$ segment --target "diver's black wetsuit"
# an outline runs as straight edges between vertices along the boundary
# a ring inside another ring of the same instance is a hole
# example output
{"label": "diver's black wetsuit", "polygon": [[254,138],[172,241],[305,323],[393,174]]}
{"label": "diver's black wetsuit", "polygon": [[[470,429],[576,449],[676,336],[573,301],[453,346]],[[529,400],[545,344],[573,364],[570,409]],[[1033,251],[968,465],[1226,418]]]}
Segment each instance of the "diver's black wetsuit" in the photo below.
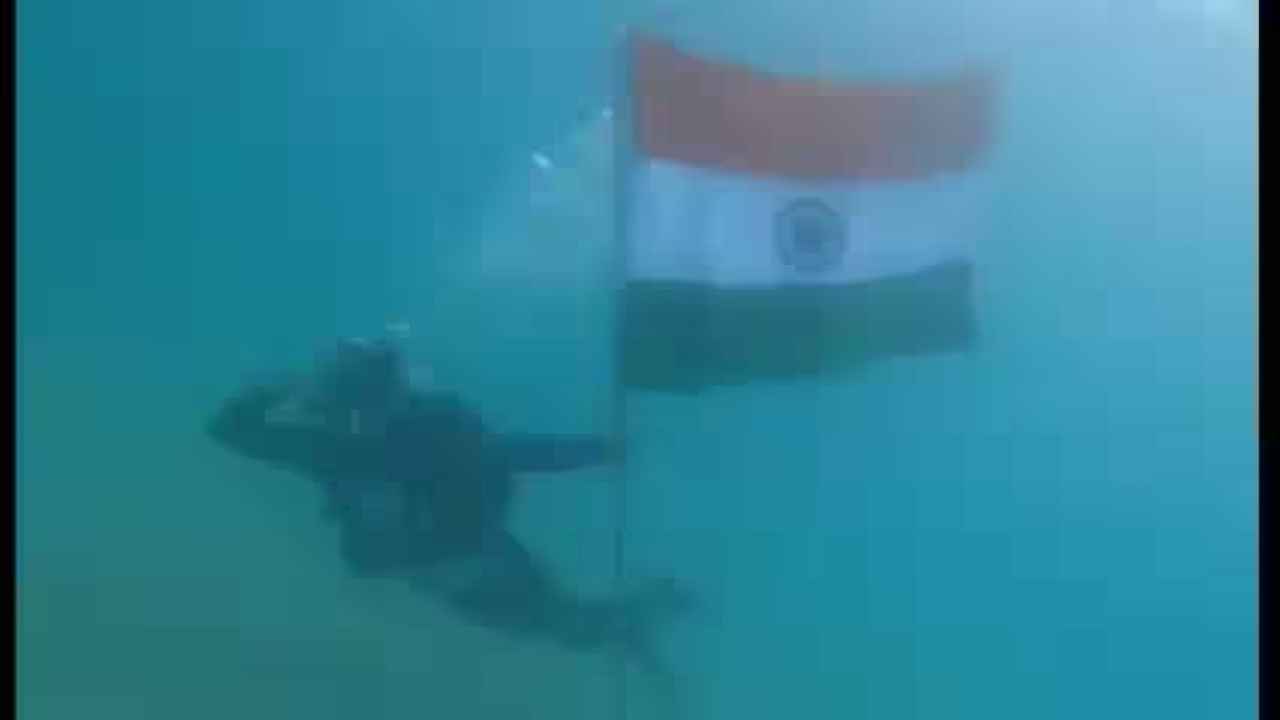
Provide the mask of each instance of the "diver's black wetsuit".
{"label": "diver's black wetsuit", "polygon": [[[615,644],[644,654],[644,625],[681,608],[684,602],[671,584],[661,584],[639,596],[590,601],[563,592],[506,527],[515,473],[570,470],[613,460],[613,444],[593,436],[494,435],[486,431],[480,418],[451,393],[411,391],[378,423],[379,431],[366,433],[339,431],[324,413],[281,412],[297,394],[296,382],[251,387],[226,402],[209,425],[209,432],[220,444],[246,456],[305,474],[320,482],[327,495],[329,511],[339,524],[343,558],[354,573],[365,576],[403,576],[416,586],[444,598],[471,620],[509,631],[544,635],[565,645],[587,649]],[[471,572],[453,580],[434,578],[433,572],[452,564],[471,565]]]}

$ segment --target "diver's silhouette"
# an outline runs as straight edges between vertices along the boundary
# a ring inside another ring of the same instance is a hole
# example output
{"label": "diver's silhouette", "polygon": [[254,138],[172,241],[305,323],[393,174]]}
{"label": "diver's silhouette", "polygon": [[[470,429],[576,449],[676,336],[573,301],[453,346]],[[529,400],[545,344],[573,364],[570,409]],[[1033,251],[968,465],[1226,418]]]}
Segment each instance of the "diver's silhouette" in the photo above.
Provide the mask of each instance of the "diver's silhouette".
{"label": "diver's silhouette", "polygon": [[318,482],[326,494],[328,512],[340,527],[342,557],[357,576],[401,576],[417,588],[442,598],[467,619],[508,632],[542,636],[574,649],[618,649],[647,664],[655,662],[648,642],[653,625],[687,608],[690,598],[671,581],[658,582],[622,597],[583,599],[562,589],[506,527],[515,473],[565,471],[619,460],[619,445],[596,436],[499,435],[487,431],[480,418],[451,393],[410,387],[400,353],[391,343],[347,340],[314,373],[246,386],[225,402],[210,421],[206,430],[220,445],[240,455],[306,475]]}

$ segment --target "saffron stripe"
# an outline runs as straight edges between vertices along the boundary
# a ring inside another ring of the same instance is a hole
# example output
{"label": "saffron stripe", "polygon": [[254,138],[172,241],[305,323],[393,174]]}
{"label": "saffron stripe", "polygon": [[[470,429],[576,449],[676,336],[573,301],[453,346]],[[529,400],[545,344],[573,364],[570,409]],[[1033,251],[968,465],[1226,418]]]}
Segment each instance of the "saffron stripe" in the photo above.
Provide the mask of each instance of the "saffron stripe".
{"label": "saffron stripe", "polygon": [[654,38],[638,36],[631,39],[634,138],[639,151],[657,158],[722,170],[805,179],[917,179],[941,172],[965,169],[987,147],[991,135],[994,80],[985,70],[966,71],[950,77],[913,85],[857,85],[779,77],[753,69],[698,58]]}

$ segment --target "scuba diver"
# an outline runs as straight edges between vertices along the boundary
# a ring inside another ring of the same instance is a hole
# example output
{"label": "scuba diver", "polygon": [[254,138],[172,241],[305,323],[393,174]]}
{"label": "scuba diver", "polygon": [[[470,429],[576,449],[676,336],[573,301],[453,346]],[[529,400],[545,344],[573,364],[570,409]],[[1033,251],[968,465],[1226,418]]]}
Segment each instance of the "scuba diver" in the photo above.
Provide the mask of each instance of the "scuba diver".
{"label": "scuba diver", "polygon": [[412,387],[400,350],[389,341],[342,340],[312,375],[289,376],[246,386],[221,405],[206,428],[217,444],[239,455],[308,476],[320,485],[327,499],[327,513],[339,526],[342,557],[352,573],[366,577],[401,577],[417,589],[440,598],[467,619],[506,632],[540,636],[576,650],[618,650],[652,669],[661,670],[649,642],[654,628],[691,607],[691,597],[669,580],[658,581],[619,597],[583,599],[563,590],[506,526],[517,473],[565,471],[620,461],[621,445],[597,436],[498,435],[487,431],[480,417],[450,392]]}

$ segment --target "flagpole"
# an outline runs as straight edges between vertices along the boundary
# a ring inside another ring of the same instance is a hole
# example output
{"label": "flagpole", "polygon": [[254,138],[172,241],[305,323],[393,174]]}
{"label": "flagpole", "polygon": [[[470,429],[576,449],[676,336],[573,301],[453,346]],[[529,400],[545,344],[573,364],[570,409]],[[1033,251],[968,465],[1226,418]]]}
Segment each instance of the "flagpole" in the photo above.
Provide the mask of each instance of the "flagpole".
{"label": "flagpole", "polygon": [[[611,124],[613,186],[614,314],[613,360],[614,370],[612,431],[615,442],[626,443],[628,424],[627,390],[623,370],[625,348],[623,295],[626,282],[627,245],[626,238],[628,155],[625,140],[630,137],[630,61],[630,30],[624,26],[615,51],[616,59]],[[626,592],[626,534],[628,515],[627,503],[630,480],[630,465],[628,448],[624,445],[614,497],[614,531],[613,554],[615,592]],[[625,655],[620,653],[615,656],[616,709],[615,716],[618,720],[626,720],[629,715],[628,669]]]}
{"label": "flagpole", "polygon": [[[627,231],[629,211],[629,185],[632,148],[631,77],[632,39],[638,23],[633,18],[624,22],[619,32],[614,50],[615,56],[611,123],[613,187],[614,289],[614,373],[612,429],[615,442],[626,442],[628,437],[628,396],[624,368],[626,344],[624,293],[628,276],[628,254]],[[630,482],[630,450],[624,446],[614,498],[614,529],[613,554],[615,591],[621,593],[627,591],[626,540],[628,524],[628,494]],[[625,654],[619,653],[614,662],[616,693],[616,720],[626,720],[629,716],[629,677]],[[693,6],[686,0],[677,0],[665,7],[649,10],[646,25],[653,26],[655,22],[689,14]]]}

